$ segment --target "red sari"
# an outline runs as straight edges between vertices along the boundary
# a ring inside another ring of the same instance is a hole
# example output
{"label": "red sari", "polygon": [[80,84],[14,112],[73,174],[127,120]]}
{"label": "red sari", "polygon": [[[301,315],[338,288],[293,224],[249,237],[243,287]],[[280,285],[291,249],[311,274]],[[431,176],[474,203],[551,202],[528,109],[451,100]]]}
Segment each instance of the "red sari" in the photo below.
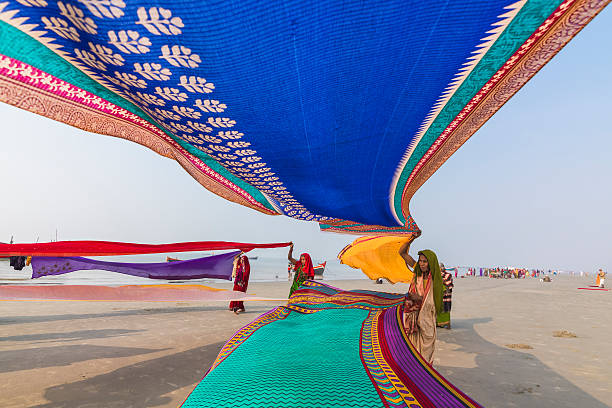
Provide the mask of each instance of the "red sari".
{"label": "red sari", "polygon": [[[305,280],[314,279],[314,270],[311,258],[308,253],[303,253],[300,257],[300,261],[297,262],[294,267],[295,273],[293,282],[289,294],[289,298],[293,293],[293,292],[299,288]],[[302,256],[304,259],[304,263],[301,262]]]}
{"label": "red sari", "polygon": [[[242,255],[239,259],[236,268],[236,270],[233,291],[246,292],[248,287],[248,282],[250,274],[250,266],[247,255]],[[230,310],[234,311],[238,310],[245,311],[244,302],[242,301],[231,301],[229,307]]]}

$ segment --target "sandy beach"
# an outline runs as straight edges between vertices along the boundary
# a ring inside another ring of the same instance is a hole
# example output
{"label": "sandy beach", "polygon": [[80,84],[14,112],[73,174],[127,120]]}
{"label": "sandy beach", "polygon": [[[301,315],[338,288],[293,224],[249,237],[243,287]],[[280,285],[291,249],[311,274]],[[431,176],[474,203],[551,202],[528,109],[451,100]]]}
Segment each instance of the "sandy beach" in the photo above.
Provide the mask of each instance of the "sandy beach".
{"label": "sandy beach", "polygon": [[[247,313],[236,316],[228,311],[226,303],[200,302],[0,302],[0,407],[67,407],[177,407],[200,380],[225,342],[235,331],[280,302],[247,302]],[[607,312],[612,304],[612,292],[597,292],[576,289],[592,284],[593,278],[559,277],[551,283],[543,283],[536,279],[506,280],[479,278],[456,279],[451,330],[439,329],[434,367],[461,390],[486,407],[569,407],[604,408],[612,405],[612,358],[609,347],[612,330]],[[365,289],[405,293],[407,285],[375,284],[367,279],[327,282],[343,289]],[[249,287],[249,294],[268,297],[286,297],[289,283],[253,282]],[[554,332],[566,330],[577,337],[555,337]],[[230,288],[230,283],[219,283],[215,287]]]}

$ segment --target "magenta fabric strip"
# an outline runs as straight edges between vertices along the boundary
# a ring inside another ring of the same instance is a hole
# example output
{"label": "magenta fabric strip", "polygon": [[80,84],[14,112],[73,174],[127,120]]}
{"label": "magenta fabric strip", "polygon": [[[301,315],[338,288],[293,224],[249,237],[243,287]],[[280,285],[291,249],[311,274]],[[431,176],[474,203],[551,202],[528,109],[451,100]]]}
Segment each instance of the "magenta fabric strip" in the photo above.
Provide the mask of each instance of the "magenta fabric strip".
{"label": "magenta fabric strip", "polygon": [[80,257],[33,257],[31,263],[33,271],[32,278],[38,278],[51,275],[59,275],[81,270],[103,270],[152,279],[182,280],[208,278],[230,280],[232,279],[233,260],[241,251],[236,251],[228,253],[190,260],[158,263],[126,263],[102,261]]}
{"label": "magenta fabric strip", "polygon": [[[399,326],[396,313],[396,307],[384,310],[384,331],[386,342],[386,346],[393,356],[393,361],[401,368],[403,372],[408,374],[410,378],[424,393],[427,397],[436,407],[456,408],[463,408],[467,406],[463,403],[435,378],[429,370],[433,370],[433,368],[427,368],[421,363],[405,341],[402,334],[403,328]],[[439,378],[444,378],[440,374]]]}

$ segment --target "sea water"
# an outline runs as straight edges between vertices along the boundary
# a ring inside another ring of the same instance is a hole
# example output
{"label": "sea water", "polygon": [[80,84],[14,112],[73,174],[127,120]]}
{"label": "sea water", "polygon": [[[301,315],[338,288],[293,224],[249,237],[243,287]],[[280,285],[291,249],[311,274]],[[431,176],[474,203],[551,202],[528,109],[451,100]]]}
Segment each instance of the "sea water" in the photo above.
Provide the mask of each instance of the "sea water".
{"label": "sea water", "polygon": [[[9,285],[99,285],[107,286],[124,285],[180,283],[209,284],[215,282],[223,282],[223,280],[212,279],[176,280],[171,281],[158,279],[151,279],[98,270],[77,271],[61,275],[47,276],[36,279],[31,279],[32,271],[31,266],[26,266],[22,271],[17,271],[10,267],[8,259],[0,258],[0,284]],[[259,282],[288,281],[287,259],[261,256],[255,259],[250,259],[251,271],[250,281]],[[95,259],[116,262],[136,262],[149,263],[164,262],[167,256],[184,260],[210,255],[210,253],[178,253],[176,254],[164,254],[106,257],[91,257]],[[323,276],[323,280],[368,279],[361,271],[341,264],[337,259],[327,260],[326,267]],[[323,261],[314,259],[315,264]]]}

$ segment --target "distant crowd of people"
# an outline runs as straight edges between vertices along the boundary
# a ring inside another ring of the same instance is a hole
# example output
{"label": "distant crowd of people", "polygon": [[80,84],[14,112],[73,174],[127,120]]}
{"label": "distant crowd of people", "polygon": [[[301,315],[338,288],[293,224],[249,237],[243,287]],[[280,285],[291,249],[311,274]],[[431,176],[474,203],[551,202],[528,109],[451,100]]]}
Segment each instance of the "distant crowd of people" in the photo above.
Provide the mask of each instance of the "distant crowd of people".
{"label": "distant crowd of people", "polygon": [[[499,267],[493,268],[480,268],[470,267],[464,276],[471,277],[477,276],[484,277],[502,279],[513,279],[536,278],[545,279],[550,282],[550,276],[555,276],[561,274],[561,271],[555,270],[547,270],[520,268]],[[604,288],[606,272],[600,269],[595,275],[596,277],[596,284],[595,286]],[[565,274],[572,276],[588,277],[590,273],[582,271],[578,273],[573,271],[566,271]],[[451,269],[455,271],[455,277],[457,277],[458,271],[456,267]]]}

